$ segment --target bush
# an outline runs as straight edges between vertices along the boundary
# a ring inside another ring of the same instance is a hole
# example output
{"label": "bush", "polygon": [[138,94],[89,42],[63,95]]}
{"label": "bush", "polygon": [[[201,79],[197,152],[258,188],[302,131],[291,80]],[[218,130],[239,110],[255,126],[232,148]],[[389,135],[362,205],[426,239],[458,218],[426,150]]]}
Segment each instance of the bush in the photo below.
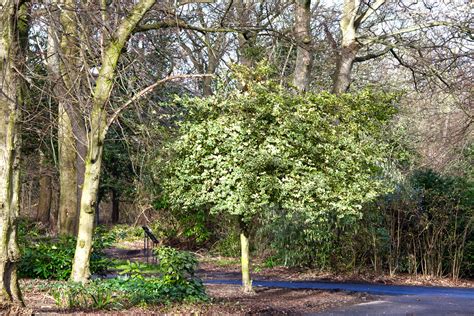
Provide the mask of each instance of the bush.
{"label": "bush", "polygon": [[[65,237],[55,238],[47,237],[37,241],[31,240],[27,240],[24,235],[19,238],[22,255],[22,259],[19,265],[19,273],[20,277],[25,277],[46,279],[67,280],[71,274],[72,264],[77,240],[73,237]],[[93,250],[90,260],[90,267],[91,273],[98,273],[106,270],[109,265],[109,261],[103,252],[104,248],[109,247],[113,241],[110,236],[103,237],[103,228],[98,228],[94,238]]]}
{"label": "bush", "polygon": [[181,284],[186,285],[187,280],[195,278],[194,274],[198,264],[196,257],[189,252],[183,251],[179,251],[170,247],[160,247],[155,251],[159,264],[159,269],[162,275],[162,280],[166,283],[177,285]]}
{"label": "bush", "polygon": [[52,290],[53,296],[59,306],[71,308],[116,309],[140,305],[168,304],[174,302],[199,302],[208,300],[201,280],[195,277],[195,270],[197,266],[197,260],[191,253],[179,251],[169,247],[162,247],[157,250],[157,256],[160,261],[161,277],[145,278],[139,270],[140,266],[130,263],[131,271],[126,272],[131,277],[107,279],[96,279],[85,285],[70,282],[56,286]]}
{"label": "bush", "polygon": [[240,256],[240,244],[239,235],[236,231],[232,231],[224,237],[220,239],[213,245],[211,249],[211,253],[226,257],[236,257]]}
{"label": "bush", "polygon": [[133,226],[121,224],[119,225],[115,225],[106,233],[115,239],[118,240],[125,240],[130,241],[143,239],[143,229],[139,226]]}
{"label": "bush", "polygon": [[92,309],[114,309],[129,308],[133,306],[137,306],[167,304],[175,302],[202,302],[208,300],[203,287],[201,280],[190,280],[186,286],[171,284],[166,282],[161,278],[130,278],[96,279],[85,285],[80,283],[68,282],[54,286],[51,292],[57,305],[61,307],[71,308]]}

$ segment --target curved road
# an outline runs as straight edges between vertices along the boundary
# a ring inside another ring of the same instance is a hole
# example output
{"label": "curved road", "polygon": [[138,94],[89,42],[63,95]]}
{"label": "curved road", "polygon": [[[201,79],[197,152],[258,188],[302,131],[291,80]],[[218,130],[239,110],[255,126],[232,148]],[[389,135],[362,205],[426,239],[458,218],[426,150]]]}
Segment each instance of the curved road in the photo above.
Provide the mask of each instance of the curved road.
{"label": "curved road", "polygon": [[[297,289],[332,290],[337,291],[360,292],[376,295],[375,300],[365,303],[344,307],[318,314],[316,315],[434,315],[470,315],[474,316],[474,288],[458,288],[415,286],[381,285],[377,284],[341,283],[317,282],[309,281],[263,281],[253,280],[253,286]],[[241,284],[241,280],[205,280],[204,284]]]}

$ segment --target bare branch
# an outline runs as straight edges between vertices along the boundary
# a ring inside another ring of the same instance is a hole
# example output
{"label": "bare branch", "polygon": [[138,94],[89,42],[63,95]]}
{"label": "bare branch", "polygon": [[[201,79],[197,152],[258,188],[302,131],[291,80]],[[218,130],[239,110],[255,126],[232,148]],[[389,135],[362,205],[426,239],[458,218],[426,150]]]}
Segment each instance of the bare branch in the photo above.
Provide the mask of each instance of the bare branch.
{"label": "bare branch", "polygon": [[175,28],[187,29],[203,33],[212,32],[216,33],[223,32],[234,32],[253,31],[259,31],[263,28],[253,27],[238,27],[234,28],[226,27],[205,27],[197,26],[189,24],[183,20],[179,19],[168,19],[162,21],[151,23],[147,23],[136,27],[133,33],[143,32],[151,30],[177,27]]}
{"label": "bare branch", "polygon": [[366,45],[370,43],[376,42],[392,37],[425,29],[430,28],[441,26],[453,26],[453,23],[442,21],[435,21],[427,23],[423,23],[404,28],[388,34],[378,35],[380,36],[369,37],[361,36],[356,39],[362,44]]}
{"label": "bare branch", "polygon": [[357,29],[362,23],[363,23],[380,7],[387,1],[385,0],[377,0],[373,5],[369,5],[369,8],[362,14],[357,17],[356,18],[354,24]]}
{"label": "bare branch", "polygon": [[390,50],[391,53],[394,57],[399,63],[402,66],[410,70],[411,72],[414,84],[415,91],[418,91],[418,87],[416,79],[416,73],[414,69],[409,65],[402,60],[400,56],[398,56],[398,55],[392,47]]}
{"label": "bare branch", "polygon": [[354,59],[354,62],[362,62],[377,58],[382,56],[389,52],[392,48],[393,47],[386,47],[386,48],[378,52],[368,54],[363,56],[359,56]]}
{"label": "bare branch", "polygon": [[129,100],[115,110],[110,116],[107,123],[107,130],[114,121],[115,121],[122,111],[124,110],[134,102],[152,92],[156,87],[169,81],[177,80],[180,79],[193,78],[210,77],[214,76],[211,74],[184,74],[180,75],[169,76],[159,80],[147,87],[143,89],[136,94]]}

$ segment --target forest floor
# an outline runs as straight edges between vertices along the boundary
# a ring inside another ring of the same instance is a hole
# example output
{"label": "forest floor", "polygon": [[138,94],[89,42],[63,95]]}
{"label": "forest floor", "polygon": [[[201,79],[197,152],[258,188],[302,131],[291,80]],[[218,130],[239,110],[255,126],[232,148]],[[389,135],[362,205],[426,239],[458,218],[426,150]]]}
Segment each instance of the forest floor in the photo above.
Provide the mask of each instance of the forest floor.
{"label": "forest floor", "polygon": [[[210,284],[205,282],[207,292],[211,299],[209,303],[193,305],[178,305],[142,308],[136,308],[120,311],[76,311],[57,309],[53,297],[47,292],[47,284],[52,281],[38,280],[21,280],[21,285],[27,307],[18,311],[18,314],[31,315],[50,315],[54,314],[87,315],[128,315],[183,314],[220,314],[243,315],[291,315],[310,314],[347,308],[378,300],[376,296],[365,293],[360,293],[344,291],[255,287],[255,293],[251,295],[242,293],[239,285],[231,284]],[[253,269],[252,278],[256,280],[289,281],[307,281],[380,284],[403,285],[414,285],[474,288],[474,280],[461,280],[455,281],[445,278],[430,278],[402,275],[393,277],[367,274],[333,274],[317,272],[309,270],[290,269],[282,267],[266,268],[256,260]],[[240,280],[240,267],[237,258],[213,257],[206,253],[197,253],[199,264],[198,276],[204,280]],[[107,255],[113,259],[147,262],[143,252],[143,241],[135,242],[122,242],[119,247],[115,247],[107,250]]]}

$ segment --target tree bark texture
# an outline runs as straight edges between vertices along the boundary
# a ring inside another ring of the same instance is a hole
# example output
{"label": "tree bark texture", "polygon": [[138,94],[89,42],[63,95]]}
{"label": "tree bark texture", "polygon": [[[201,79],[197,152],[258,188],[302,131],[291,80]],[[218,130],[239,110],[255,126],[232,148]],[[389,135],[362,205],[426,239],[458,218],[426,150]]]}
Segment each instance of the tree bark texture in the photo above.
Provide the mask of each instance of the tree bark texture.
{"label": "tree bark texture", "polygon": [[14,68],[21,69],[22,47],[27,29],[27,22],[25,16],[25,6],[19,7],[18,1],[10,0],[1,0],[0,4],[2,8],[0,15],[0,138],[0,263],[0,301],[1,305],[18,304],[23,305],[21,294],[18,284],[17,273],[17,263],[20,259],[20,253],[17,243],[16,236],[17,222],[19,211],[19,200],[20,182],[19,178],[20,140],[19,134],[20,112],[20,106],[23,101],[22,81]]}
{"label": "tree bark texture", "polygon": [[60,192],[58,218],[58,232],[62,235],[68,235],[72,236],[77,232],[78,212],[78,192],[76,160],[77,154],[75,148],[75,138],[71,128],[71,122],[61,101],[58,105],[58,138],[59,160],[58,158]]}
{"label": "tree bark texture", "polygon": [[97,200],[104,139],[107,132],[107,117],[106,106],[110,96],[113,87],[113,83],[116,76],[116,67],[123,48],[136,26],[150,8],[155,4],[156,0],[142,0],[137,3],[127,17],[123,19],[112,36],[113,40],[108,45],[104,51],[102,59],[102,65],[96,83],[92,98],[92,110],[89,117],[90,127],[90,132],[87,138],[87,153],[85,163],[84,183],[82,189],[81,207],[79,217],[78,235],[71,276],[72,281],[86,283],[90,275],[89,263],[92,246],[92,242],[94,226],[94,216]]}
{"label": "tree bark texture", "polygon": [[[357,39],[359,27],[382,6],[386,3],[386,0],[374,0],[369,6],[362,10],[363,6],[363,2],[360,0],[344,0],[342,15],[340,23],[340,27],[342,38],[342,42],[337,54],[336,70],[334,74],[332,92],[336,94],[340,94],[345,92],[348,90],[351,83],[351,76],[353,64],[357,61],[357,55],[363,45]],[[359,61],[367,60],[378,57],[389,50],[386,50],[380,54],[374,54],[371,56],[365,56],[365,58]]]}
{"label": "tree bark texture", "polygon": [[243,292],[248,293],[252,292],[252,284],[250,276],[250,271],[249,248],[249,239],[248,234],[243,231],[242,231],[240,235],[241,245],[241,265]]}
{"label": "tree bark texture", "polygon": [[[50,77],[55,84],[52,90],[58,106],[58,134],[60,189],[58,228],[59,233],[65,235],[75,235],[77,230],[78,217],[82,186],[85,171],[86,139],[86,133],[83,118],[80,112],[82,95],[81,65],[80,54],[78,47],[78,40],[76,14],[76,3],[72,0],[52,0],[49,19],[48,42],[48,69]],[[56,6],[62,6],[63,10],[58,10]]]}
{"label": "tree bark texture", "polygon": [[339,94],[346,92],[350,86],[352,67],[355,59],[360,47],[356,37],[359,24],[357,20],[358,15],[357,15],[360,3],[360,0],[345,0],[343,8],[343,14],[340,22],[340,26],[342,37],[342,41],[337,58],[336,70],[334,76],[332,93]]}
{"label": "tree bark texture", "polygon": [[358,43],[353,43],[342,47],[339,53],[336,66],[336,71],[334,79],[333,89],[333,93],[338,94],[344,93],[348,90],[351,83],[351,77],[352,69],[357,53],[360,49]]}
{"label": "tree bark texture", "polygon": [[297,42],[297,52],[293,82],[294,86],[299,90],[304,92],[309,89],[311,75],[311,71],[313,63],[313,56],[311,49],[312,38],[310,25],[311,17],[311,0],[297,0],[295,4],[295,24],[294,29]]}
{"label": "tree bark texture", "polygon": [[[240,64],[250,68],[255,64],[255,59],[253,55],[254,54],[253,49],[255,47],[257,35],[255,31],[246,31],[238,34],[238,42],[239,46],[238,51],[240,62]],[[251,25],[250,16],[253,5],[253,1],[240,0],[236,0],[235,2],[237,18],[241,21],[239,21],[240,25],[246,27]]]}

